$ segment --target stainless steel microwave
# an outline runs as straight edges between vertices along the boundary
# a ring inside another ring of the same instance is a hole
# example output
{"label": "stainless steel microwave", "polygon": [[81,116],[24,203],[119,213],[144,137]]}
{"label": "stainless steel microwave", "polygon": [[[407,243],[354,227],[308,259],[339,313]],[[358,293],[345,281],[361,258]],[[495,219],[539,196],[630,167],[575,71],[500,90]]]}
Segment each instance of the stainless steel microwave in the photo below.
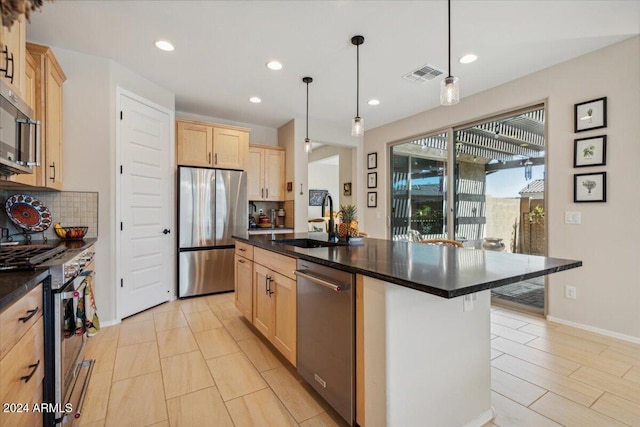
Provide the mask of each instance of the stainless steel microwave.
{"label": "stainless steel microwave", "polygon": [[35,120],[32,108],[16,95],[6,83],[0,80],[0,175],[9,175],[23,173],[33,173],[32,166],[39,166],[40,150],[40,123]]}

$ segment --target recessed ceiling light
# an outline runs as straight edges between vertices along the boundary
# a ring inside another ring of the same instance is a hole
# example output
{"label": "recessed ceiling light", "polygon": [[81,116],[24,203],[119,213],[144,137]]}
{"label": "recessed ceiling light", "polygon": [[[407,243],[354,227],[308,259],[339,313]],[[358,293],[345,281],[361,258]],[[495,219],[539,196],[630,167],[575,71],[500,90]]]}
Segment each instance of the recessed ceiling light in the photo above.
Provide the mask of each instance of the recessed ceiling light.
{"label": "recessed ceiling light", "polygon": [[375,106],[379,105],[380,103],[381,102],[377,99],[372,99],[368,101],[368,105]]}
{"label": "recessed ceiling light", "polygon": [[477,58],[477,55],[473,54],[469,54],[465,55],[459,59],[459,62],[463,64],[466,64],[474,62]]}
{"label": "recessed ceiling light", "polygon": [[155,46],[160,49],[166,51],[172,51],[174,50],[174,46],[169,42],[165,40],[159,40],[155,41]]}
{"label": "recessed ceiling light", "polygon": [[254,96],[250,98],[249,97],[249,101],[253,103],[261,103],[261,99],[258,97]]}
{"label": "recessed ceiling light", "polygon": [[271,70],[275,70],[273,71],[281,70],[283,67],[282,63],[278,62],[280,61],[273,60],[271,61],[270,61],[265,65]]}

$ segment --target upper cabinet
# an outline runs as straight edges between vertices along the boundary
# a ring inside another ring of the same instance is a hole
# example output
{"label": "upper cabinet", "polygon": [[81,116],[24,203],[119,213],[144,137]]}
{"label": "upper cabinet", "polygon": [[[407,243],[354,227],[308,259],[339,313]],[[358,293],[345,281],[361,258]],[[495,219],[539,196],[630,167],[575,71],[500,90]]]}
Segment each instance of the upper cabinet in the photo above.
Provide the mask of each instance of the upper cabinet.
{"label": "upper cabinet", "polygon": [[63,86],[66,76],[49,47],[30,43],[26,43],[26,51],[24,56],[23,81],[23,98],[33,109],[37,120],[41,122],[40,131],[40,149],[39,158],[40,166],[33,166],[34,174],[23,174],[15,175],[10,178],[14,182],[51,189],[63,190]]}
{"label": "upper cabinet", "polygon": [[25,59],[26,26],[24,15],[18,20],[9,28],[0,25],[0,77],[21,97],[23,97],[23,79]]}
{"label": "upper cabinet", "polygon": [[263,201],[285,201],[284,185],[285,179],[285,152],[284,148],[275,146],[265,146],[251,145],[249,149],[247,165],[247,194],[248,200]]}
{"label": "upper cabinet", "polygon": [[34,111],[37,119],[41,122],[40,157],[41,166],[34,169],[38,186],[59,190],[63,189],[63,86],[66,76],[49,47],[35,44],[26,43],[27,53],[32,56],[34,68],[34,83],[30,83],[35,91],[35,96],[31,96],[35,101]]}
{"label": "upper cabinet", "polygon": [[178,165],[213,167],[217,168],[245,170],[247,154],[249,143],[249,129],[190,120],[176,119],[177,151],[177,161]]}

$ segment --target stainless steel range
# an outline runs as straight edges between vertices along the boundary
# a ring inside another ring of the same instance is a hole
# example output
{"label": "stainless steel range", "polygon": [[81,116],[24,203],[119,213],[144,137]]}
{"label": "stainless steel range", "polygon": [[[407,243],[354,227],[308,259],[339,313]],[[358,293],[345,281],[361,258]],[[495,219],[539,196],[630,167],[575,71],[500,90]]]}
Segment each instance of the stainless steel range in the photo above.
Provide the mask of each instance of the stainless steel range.
{"label": "stainless steel range", "polygon": [[44,310],[45,374],[43,396],[44,402],[53,404],[54,412],[44,413],[44,426],[53,426],[60,424],[67,424],[80,417],[83,402],[93,367],[93,361],[85,361],[83,356],[86,337],[81,323],[77,324],[78,305],[83,298],[88,281],[94,279],[94,244],[89,245],[79,242],[64,242],[58,245],[53,245],[46,242],[40,243],[0,247],[0,271],[9,271],[31,269],[38,267],[48,267],[51,281],[45,283],[43,304]]}

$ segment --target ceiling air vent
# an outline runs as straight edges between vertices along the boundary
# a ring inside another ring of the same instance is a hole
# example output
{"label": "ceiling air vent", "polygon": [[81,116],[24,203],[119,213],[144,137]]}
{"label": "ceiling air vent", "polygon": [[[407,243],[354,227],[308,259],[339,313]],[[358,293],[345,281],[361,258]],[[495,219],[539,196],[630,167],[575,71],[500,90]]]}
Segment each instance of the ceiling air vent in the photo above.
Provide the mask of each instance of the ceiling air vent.
{"label": "ceiling air vent", "polygon": [[444,74],[444,71],[439,69],[434,66],[427,64],[403,76],[404,79],[422,84],[439,76]]}

